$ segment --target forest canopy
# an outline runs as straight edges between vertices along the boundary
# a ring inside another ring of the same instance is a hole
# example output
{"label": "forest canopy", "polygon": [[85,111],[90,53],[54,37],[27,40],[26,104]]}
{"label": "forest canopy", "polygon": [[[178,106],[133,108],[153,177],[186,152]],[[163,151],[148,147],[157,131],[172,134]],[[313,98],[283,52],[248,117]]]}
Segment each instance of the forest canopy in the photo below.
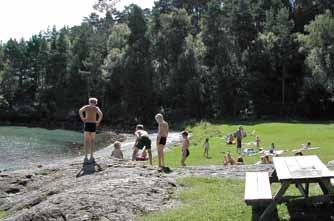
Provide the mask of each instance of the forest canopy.
{"label": "forest canopy", "polygon": [[0,43],[0,119],[7,121],[40,121],[47,120],[62,121],[70,119],[77,119],[77,109],[87,103],[88,97],[97,97],[106,119],[109,123],[144,122],[152,122],[152,116],[158,111],[163,113],[171,119],[180,120],[193,118],[198,119],[219,119],[225,117],[260,116],[285,116],[314,118],[329,117],[334,109],[334,2],[330,0],[158,0],[152,9],[142,9],[136,5],[129,5],[122,11],[115,10],[112,6],[113,2],[100,0],[95,7],[96,11],[85,17],[80,25],[72,27],[54,28],[34,35],[28,40],[11,39]]}

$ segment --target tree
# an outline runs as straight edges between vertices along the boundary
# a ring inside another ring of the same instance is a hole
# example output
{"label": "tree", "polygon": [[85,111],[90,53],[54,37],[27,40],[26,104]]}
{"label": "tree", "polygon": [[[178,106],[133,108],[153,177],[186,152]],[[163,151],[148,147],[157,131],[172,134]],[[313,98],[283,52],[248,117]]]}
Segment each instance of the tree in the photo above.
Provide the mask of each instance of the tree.
{"label": "tree", "polygon": [[265,31],[260,37],[263,42],[266,49],[270,51],[271,62],[273,71],[280,75],[281,87],[281,104],[285,106],[286,100],[286,79],[288,78],[287,65],[292,58],[291,54],[294,49],[291,45],[293,40],[290,35],[293,27],[293,23],[289,19],[289,12],[287,8],[283,8],[279,9],[271,8],[267,13],[267,22],[265,27]]}
{"label": "tree", "polygon": [[[328,12],[325,14],[316,16],[315,20],[305,27],[305,30],[310,34],[300,34],[298,38],[301,43],[307,51],[307,56],[305,62],[311,73],[312,74],[305,79],[306,92],[310,91],[314,92],[318,92],[317,100],[311,99],[313,105],[317,105],[318,107],[322,108],[322,112],[328,109],[323,107],[332,102],[332,100],[334,89],[334,46],[333,42],[334,38],[334,16]],[[305,93],[310,96],[312,93]]]}
{"label": "tree", "polygon": [[150,42],[147,36],[147,24],[142,9],[136,5],[129,6],[128,22],[128,26],[131,32],[128,38],[128,47],[125,52],[124,59],[124,98],[126,113],[136,121],[139,122],[147,122],[151,117],[155,108],[153,96],[154,96],[152,89],[152,74],[150,52]]}

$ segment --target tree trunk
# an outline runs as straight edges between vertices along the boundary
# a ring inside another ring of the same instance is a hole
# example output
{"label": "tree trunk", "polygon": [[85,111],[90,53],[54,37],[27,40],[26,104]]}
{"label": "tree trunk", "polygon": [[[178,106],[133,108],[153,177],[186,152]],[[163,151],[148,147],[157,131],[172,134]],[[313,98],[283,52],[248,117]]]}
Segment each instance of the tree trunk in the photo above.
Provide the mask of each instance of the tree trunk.
{"label": "tree trunk", "polygon": [[284,63],[282,73],[282,105],[286,104],[285,103],[285,95],[286,97],[285,91],[285,87],[286,87],[285,83],[286,71],[286,67]]}

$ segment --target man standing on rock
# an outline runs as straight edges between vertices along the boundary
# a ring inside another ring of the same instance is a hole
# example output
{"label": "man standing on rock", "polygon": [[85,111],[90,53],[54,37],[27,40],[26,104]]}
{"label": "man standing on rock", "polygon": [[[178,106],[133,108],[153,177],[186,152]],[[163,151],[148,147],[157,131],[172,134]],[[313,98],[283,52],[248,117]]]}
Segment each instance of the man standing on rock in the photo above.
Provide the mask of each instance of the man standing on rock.
{"label": "man standing on rock", "polygon": [[162,114],[158,113],[155,117],[156,120],[158,124],[157,145],[159,166],[159,168],[163,169],[165,168],[164,157],[164,147],[165,147],[168,135],[169,128],[168,124],[164,119]]}
{"label": "man standing on rock", "polygon": [[[96,129],[99,125],[102,120],[103,116],[103,114],[100,109],[97,105],[98,101],[96,98],[89,98],[89,101],[88,99],[89,104],[84,106],[79,110],[79,114],[81,119],[84,123],[84,139],[85,155],[84,164],[88,164],[89,162],[94,163],[95,163],[94,156],[93,158],[93,153],[95,149],[95,145]],[[90,161],[88,161],[88,151],[90,154]]]}

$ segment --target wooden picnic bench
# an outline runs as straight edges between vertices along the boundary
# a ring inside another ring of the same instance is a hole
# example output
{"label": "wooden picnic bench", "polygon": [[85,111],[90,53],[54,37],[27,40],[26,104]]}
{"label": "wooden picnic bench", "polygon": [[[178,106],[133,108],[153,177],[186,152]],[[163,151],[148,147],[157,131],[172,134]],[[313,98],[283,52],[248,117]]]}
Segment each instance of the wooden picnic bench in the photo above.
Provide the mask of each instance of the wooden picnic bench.
{"label": "wooden picnic bench", "polygon": [[[334,171],[330,171],[320,160],[317,156],[299,156],[295,157],[274,157],[273,160],[275,170],[273,173],[275,177],[271,177],[270,180],[268,173],[260,172],[262,173],[246,173],[245,196],[245,203],[253,206],[262,204],[262,202],[267,202],[267,204],[259,219],[259,220],[263,220],[267,215],[271,214],[276,207],[277,204],[284,202],[290,197],[285,197],[284,195],[291,184],[297,187],[301,195],[303,202],[324,202],[334,200],[334,188],[331,184],[331,179],[334,178]],[[322,191],[322,195],[309,197],[309,185],[313,183],[319,184]],[[276,194],[272,197],[271,190],[271,182],[277,182],[281,184],[280,188]]]}
{"label": "wooden picnic bench", "polygon": [[265,204],[271,201],[272,201],[272,195],[271,188],[269,180],[269,176],[268,172],[247,172],[246,174],[245,191],[245,201],[247,205],[250,205],[255,206]]}

